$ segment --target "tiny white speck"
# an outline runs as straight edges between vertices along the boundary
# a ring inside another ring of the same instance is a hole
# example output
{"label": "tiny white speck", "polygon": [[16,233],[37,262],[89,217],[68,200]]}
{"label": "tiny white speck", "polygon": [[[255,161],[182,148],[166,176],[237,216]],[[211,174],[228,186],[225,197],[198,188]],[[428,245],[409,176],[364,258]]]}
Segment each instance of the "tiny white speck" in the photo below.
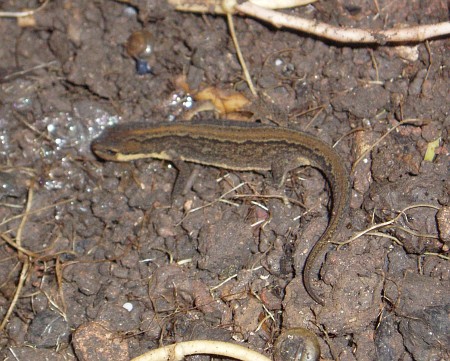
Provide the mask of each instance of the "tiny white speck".
{"label": "tiny white speck", "polygon": [[125,302],[127,303],[124,303],[122,307],[128,311],[129,312],[131,312],[133,309],[133,304],[129,302]]}
{"label": "tiny white speck", "polygon": [[137,15],[136,14],[137,12],[136,11],[133,7],[129,6],[124,9],[124,13],[129,16]]}
{"label": "tiny white speck", "polygon": [[276,60],[275,58],[275,65],[277,66],[281,66],[283,64],[283,60],[279,59],[278,57]]}

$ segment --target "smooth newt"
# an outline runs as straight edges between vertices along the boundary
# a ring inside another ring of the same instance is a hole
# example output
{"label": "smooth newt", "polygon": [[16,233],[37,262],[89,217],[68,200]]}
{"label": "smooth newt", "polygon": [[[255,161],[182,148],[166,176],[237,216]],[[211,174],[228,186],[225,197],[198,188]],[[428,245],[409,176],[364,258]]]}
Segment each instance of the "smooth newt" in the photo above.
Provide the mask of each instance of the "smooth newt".
{"label": "smooth newt", "polygon": [[190,162],[239,171],[271,171],[274,184],[279,187],[283,186],[288,172],[300,166],[312,166],[322,171],[330,186],[332,205],[328,226],[323,234],[313,247],[308,256],[304,267],[303,278],[305,287],[310,296],[318,303],[323,304],[323,300],[312,287],[311,279],[318,276],[319,267],[318,260],[322,261],[335,235],[341,228],[348,209],[350,189],[349,175],[342,159],[328,144],[310,135],[286,128],[269,126],[253,123],[215,120],[207,123],[187,122],[149,125],[142,123],[129,124],[110,128],[92,143],[92,148],[96,155],[106,160],[117,161],[129,161],[145,158],[153,158],[172,161],[179,171],[177,181],[174,186],[174,193],[180,193],[187,171],[185,162]]}

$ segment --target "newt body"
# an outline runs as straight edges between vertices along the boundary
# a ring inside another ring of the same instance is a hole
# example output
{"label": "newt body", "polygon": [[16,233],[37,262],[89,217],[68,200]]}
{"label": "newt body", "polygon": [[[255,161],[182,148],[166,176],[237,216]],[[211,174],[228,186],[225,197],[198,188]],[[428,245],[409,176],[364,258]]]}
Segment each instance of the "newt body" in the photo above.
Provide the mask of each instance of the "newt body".
{"label": "newt body", "polygon": [[174,188],[175,192],[179,191],[185,174],[184,161],[239,171],[271,171],[274,184],[279,187],[283,185],[288,172],[298,167],[307,165],[317,168],[322,171],[330,186],[332,205],[328,226],[323,234],[313,247],[308,256],[304,267],[303,278],[306,290],[316,302],[323,304],[323,300],[312,287],[311,280],[318,272],[316,268],[319,258],[322,260],[336,234],[342,226],[348,208],[350,189],[349,175],[342,159],[328,144],[310,135],[290,129],[250,123],[227,121],[214,121],[206,123],[198,123],[186,122],[150,125],[142,123],[115,127],[108,130],[92,143],[92,148],[96,155],[106,160],[117,161],[129,161],[145,158],[153,158],[172,161],[180,172]]}

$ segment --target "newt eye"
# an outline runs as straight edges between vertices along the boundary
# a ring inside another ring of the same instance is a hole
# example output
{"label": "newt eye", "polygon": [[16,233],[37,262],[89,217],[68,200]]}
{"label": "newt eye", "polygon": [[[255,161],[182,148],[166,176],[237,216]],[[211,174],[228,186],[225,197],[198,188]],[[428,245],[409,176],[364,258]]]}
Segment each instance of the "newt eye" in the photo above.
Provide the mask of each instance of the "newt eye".
{"label": "newt eye", "polygon": [[117,152],[112,149],[108,148],[104,148],[94,147],[93,149],[95,154],[100,158],[106,159],[107,160],[111,160],[115,158],[117,153]]}
{"label": "newt eye", "polygon": [[108,160],[116,160],[118,153],[116,150],[110,149],[104,149],[99,153],[100,157],[105,159]]}
{"label": "newt eye", "polygon": [[103,151],[104,153],[110,156],[115,156],[117,152],[113,150],[109,149],[107,149]]}

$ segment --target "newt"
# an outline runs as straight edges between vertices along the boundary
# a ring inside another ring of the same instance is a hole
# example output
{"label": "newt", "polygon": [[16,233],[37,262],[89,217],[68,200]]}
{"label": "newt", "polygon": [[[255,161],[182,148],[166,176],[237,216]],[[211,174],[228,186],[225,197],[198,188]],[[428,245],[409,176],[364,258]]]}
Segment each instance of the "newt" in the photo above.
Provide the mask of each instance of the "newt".
{"label": "newt", "polygon": [[179,171],[174,187],[173,193],[180,193],[189,173],[189,168],[185,162],[189,162],[238,171],[271,171],[273,184],[278,188],[283,186],[288,172],[301,166],[311,166],[320,170],[329,184],[332,205],[327,228],[315,244],[307,257],[303,272],[303,282],[308,293],[317,303],[324,304],[323,298],[319,296],[312,286],[312,278],[318,278],[318,269],[331,243],[341,228],[348,210],[350,195],[350,177],[343,160],[330,145],[315,137],[292,129],[252,123],[225,120],[221,121],[214,120],[209,122],[188,122],[149,124],[145,123],[126,124],[113,127],[107,130],[92,143],[92,149],[97,156],[105,160],[123,162],[146,158],[152,158],[171,161]]}

